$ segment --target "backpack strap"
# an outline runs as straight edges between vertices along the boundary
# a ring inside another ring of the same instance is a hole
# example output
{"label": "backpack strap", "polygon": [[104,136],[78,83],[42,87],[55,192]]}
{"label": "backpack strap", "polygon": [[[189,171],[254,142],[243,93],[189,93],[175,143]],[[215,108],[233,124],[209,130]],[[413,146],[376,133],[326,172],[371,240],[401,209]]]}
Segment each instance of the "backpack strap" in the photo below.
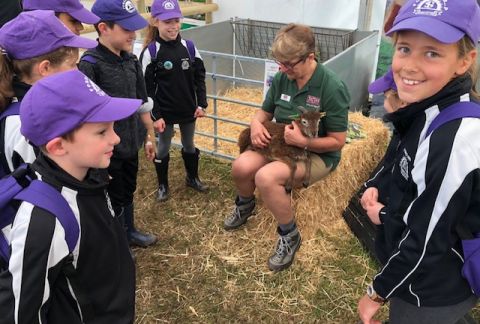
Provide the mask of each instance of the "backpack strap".
{"label": "backpack strap", "polygon": [[186,39],[186,44],[187,50],[189,54],[192,63],[196,62],[195,61],[195,46],[192,40]]}
{"label": "backpack strap", "polygon": [[155,40],[151,42],[147,45],[147,46],[150,56],[152,60],[156,58],[157,50],[156,46],[156,42]]}
{"label": "backpack strap", "polygon": [[425,137],[427,137],[435,130],[444,124],[454,120],[468,117],[475,118],[480,118],[480,105],[476,103],[472,102],[458,102],[446,108],[439,113],[434,119],[429,126],[426,133]]}
{"label": "backpack strap", "polygon": [[97,63],[97,59],[93,56],[89,54],[86,54],[82,56],[80,60],[83,61],[84,61],[88,62],[92,64],[96,64]]}
{"label": "backpack strap", "polygon": [[29,186],[17,194],[14,198],[15,199],[28,202],[45,210],[51,213],[58,219],[65,231],[65,237],[70,253],[74,250],[79,237],[80,230],[79,225],[71,208],[63,196],[55,189],[51,185],[39,180],[32,180]]}
{"label": "backpack strap", "polygon": [[0,115],[0,120],[1,120],[9,116],[15,115],[19,115],[20,103],[21,102],[12,102]]}

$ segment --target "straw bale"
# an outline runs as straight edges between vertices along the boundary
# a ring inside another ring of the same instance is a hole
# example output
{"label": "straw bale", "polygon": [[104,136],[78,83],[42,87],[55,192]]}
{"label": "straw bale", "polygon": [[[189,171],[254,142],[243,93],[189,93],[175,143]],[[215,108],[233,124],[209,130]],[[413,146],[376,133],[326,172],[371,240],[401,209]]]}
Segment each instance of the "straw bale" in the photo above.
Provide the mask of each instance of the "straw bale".
{"label": "straw bale", "polygon": [[[346,144],[342,151],[342,159],[340,164],[334,172],[326,178],[304,190],[295,190],[292,197],[296,212],[297,221],[302,228],[302,232],[310,238],[321,226],[332,226],[331,222],[338,219],[353,194],[366,179],[371,171],[382,157],[389,140],[389,134],[388,130],[381,121],[365,117],[360,113],[349,113],[349,121],[359,124],[366,135],[365,139],[358,139]],[[218,101],[216,115],[249,123],[255,111],[254,108],[238,104]],[[225,97],[249,102],[262,103],[262,89],[256,88],[237,87],[228,89],[224,95]],[[223,122],[218,122],[218,134],[224,137],[236,139],[244,127]],[[219,152],[234,156],[238,156],[238,148],[236,144],[223,141],[219,141]],[[213,134],[213,120],[209,118],[197,119],[197,130]],[[198,147],[213,150],[213,139],[197,135],[195,142]],[[275,227],[272,217],[266,217],[262,216],[258,231],[264,233],[267,227]],[[269,213],[260,207],[258,214]],[[179,134],[175,134],[178,140]],[[210,102],[210,107],[214,106]]]}
{"label": "straw bale", "polygon": [[[322,235],[343,239],[352,235],[347,228],[341,216],[353,194],[367,178],[369,174],[384,154],[389,138],[388,130],[381,121],[365,117],[360,113],[349,113],[349,120],[360,125],[366,137],[362,139],[357,139],[345,145],[342,151],[342,159],[336,170],[326,178],[305,189],[295,189],[291,195],[298,225],[301,231],[303,240],[303,252],[296,257],[306,268],[323,274],[324,270],[316,268],[316,264],[326,258],[336,258],[336,247],[331,245],[330,240],[321,240]],[[246,274],[250,271],[257,272],[264,267],[264,263],[271,252],[276,236],[276,224],[272,215],[263,205],[258,193],[256,215],[250,219],[246,227],[234,233],[222,233],[206,242],[207,249],[224,262],[246,270]],[[218,116],[249,122],[256,111],[251,107],[230,103],[218,102]],[[248,88],[231,88],[223,96],[250,102],[262,103],[262,89]],[[237,138],[243,127],[219,122],[218,132],[221,136]],[[238,147],[232,143],[220,143],[221,151],[234,156],[238,156]],[[203,118],[197,121],[197,128],[202,131],[214,130],[210,119]],[[200,148],[211,140],[197,135],[195,142]],[[233,202],[227,201],[227,206]]]}

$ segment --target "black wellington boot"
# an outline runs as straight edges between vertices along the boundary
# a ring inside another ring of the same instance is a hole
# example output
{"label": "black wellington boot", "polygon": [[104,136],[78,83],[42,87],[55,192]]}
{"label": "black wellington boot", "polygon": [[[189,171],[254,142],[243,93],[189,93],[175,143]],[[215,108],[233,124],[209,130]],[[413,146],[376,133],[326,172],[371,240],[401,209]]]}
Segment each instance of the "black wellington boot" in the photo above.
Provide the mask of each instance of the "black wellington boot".
{"label": "black wellington boot", "polygon": [[183,158],[186,171],[186,185],[200,192],[206,192],[209,187],[201,182],[198,176],[198,169],[199,155],[200,151],[196,148],[194,153],[187,153],[182,150],[182,158]]}
{"label": "black wellington boot", "polygon": [[161,159],[155,158],[154,162],[158,180],[159,188],[158,186],[158,191],[157,200],[161,202],[166,201],[168,198],[169,189],[168,182],[168,174],[169,158],[169,154],[168,154],[163,158]]}
{"label": "black wellington boot", "polygon": [[124,214],[125,226],[128,240],[130,245],[135,246],[143,247],[145,248],[157,242],[157,238],[155,235],[147,233],[143,233],[137,230],[134,225],[134,217],[133,204],[124,207]]}

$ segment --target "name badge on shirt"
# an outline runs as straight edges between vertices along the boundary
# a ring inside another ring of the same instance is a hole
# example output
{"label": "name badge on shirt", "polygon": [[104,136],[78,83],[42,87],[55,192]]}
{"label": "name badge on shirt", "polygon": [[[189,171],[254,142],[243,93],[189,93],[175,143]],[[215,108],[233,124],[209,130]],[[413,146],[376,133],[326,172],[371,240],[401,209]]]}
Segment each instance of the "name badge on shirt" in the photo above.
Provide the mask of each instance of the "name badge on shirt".
{"label": "name badge on shirt", "polygon": [[284,101],[289,102],[291,98],[290,96],[285,94],[281,94],[281,95],[280,99]]}

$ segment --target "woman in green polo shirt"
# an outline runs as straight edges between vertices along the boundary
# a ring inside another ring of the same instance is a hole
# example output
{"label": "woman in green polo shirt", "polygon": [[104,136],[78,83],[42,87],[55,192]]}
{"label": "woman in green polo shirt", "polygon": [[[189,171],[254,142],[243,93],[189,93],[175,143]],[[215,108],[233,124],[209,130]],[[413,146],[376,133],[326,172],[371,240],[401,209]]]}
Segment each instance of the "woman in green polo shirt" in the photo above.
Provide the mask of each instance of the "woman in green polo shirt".
{"label": "woman in green polo shirt", "polygon": [[[254,146],[263,147],[269,145],[270,135],[262,123],[275,118],[276,122],[290,124],[285,129],[285,141],[290,145],[300,147],[311,152],[312,166],[309,183],[313,183],[325,177],[336,167],[340,160],[340,151],[345,143],[348,120],[348,112],[350,97],[346,86],[334,73],[318,63],[315,54],[315,37],[310,27],[297,24],[289,24],[278,31],[272,46],[272,53],[280,68],[274,78],[261,109],[257,111],[251,122],[251,141]],[[224,229],[233,230],[245,224],[255,207],[255,187],[260,192],[265,206],[270,210],[278,223],[278,232],[279,236],[274,254],[268,259],[268,265],[271,271],[280,271],[290,266],[301,243],[301,238],[294,219],[294,213],[289,195],[285,189],[285,184],[290,174],[290,169],[285,163],[276,161],[271,162],[255,151],[249,150],[241,154],[232,164],[232,173],[237,192],[234,211],[224,220]],[[299,113],[298,106],[302,106],[309,110],[319,110],[327,113],[320,121],[319,138],[306,138],[292,121]],[[299,161],[295,176],[296,185],[300,187],[305,176],[305,163]]]}

